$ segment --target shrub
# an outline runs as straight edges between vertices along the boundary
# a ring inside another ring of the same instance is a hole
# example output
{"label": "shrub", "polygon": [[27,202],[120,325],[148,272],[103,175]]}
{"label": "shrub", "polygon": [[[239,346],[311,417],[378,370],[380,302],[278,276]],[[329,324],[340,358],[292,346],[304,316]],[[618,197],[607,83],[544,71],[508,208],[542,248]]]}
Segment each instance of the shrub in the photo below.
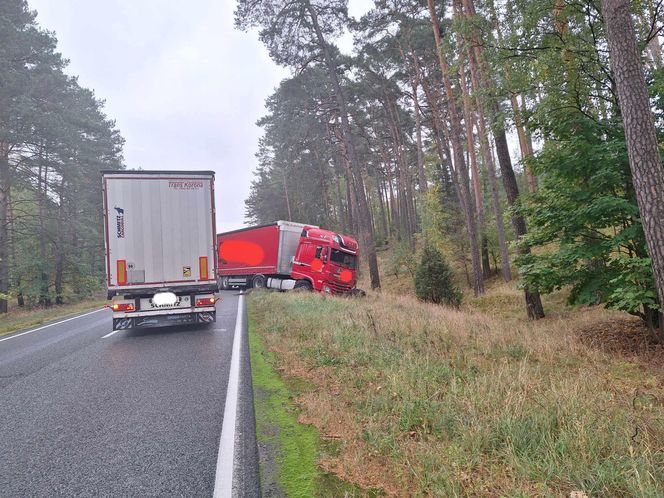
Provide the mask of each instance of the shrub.
{"label": "shrub", "polygon": [[404,270],[410,273],[411,277],[415,276],[416,261],[411,246],[406,242],[401,242],[396,246],[388,263],[390,273],[395,275],[398,278],[404,271]]}
{"label": "shrub", "polygon": [[454,283],[452,270],[440,251],[428,245],[423,250],[420,262],[417,267],[415,274],[415,290],[418,298],[425,301],[457,307],[461,304],[462,295]]}

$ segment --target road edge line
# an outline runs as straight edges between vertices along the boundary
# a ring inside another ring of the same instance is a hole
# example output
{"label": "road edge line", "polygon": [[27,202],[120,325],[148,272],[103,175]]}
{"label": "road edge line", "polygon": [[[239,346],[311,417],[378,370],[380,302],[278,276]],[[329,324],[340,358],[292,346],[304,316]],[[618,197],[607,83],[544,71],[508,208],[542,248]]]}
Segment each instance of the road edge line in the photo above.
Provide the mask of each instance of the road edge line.
{"label": "road edge line", "polygon": [[232,496],[236,419],[238,403],[241,347],[244,317],[244,295],[240,295],[238,302],[238,308],[234,333],[228,383],[226,393],[226,398],[216,468],[213,498],[228,498]]}
{"label": "road edge line", "polygon": [[9,337],[0,338],[0,342],[1,342],[28,334],[34,332],[56,325],[57,325],[89,315],[103,310],[106,308],[100,308],[92,311],[62,320],[33,329],[12,335],[8,336]]}
{"label": "road edge line", "polygon": [[102,339],[104,339],[108,338],[121,331],[121,329],[116,329],[118,330],[113,330],[112,332],[105,334],[107,335],[102,336]]}

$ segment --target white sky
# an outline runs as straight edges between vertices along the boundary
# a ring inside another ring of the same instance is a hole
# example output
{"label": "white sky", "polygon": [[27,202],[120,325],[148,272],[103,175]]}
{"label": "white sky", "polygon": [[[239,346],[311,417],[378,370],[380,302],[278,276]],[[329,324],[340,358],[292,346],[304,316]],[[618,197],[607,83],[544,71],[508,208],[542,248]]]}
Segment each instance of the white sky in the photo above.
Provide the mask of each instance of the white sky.
{"label": "white sky", "polygon": [[[37,21],[42,27],[56,32],[59,51],[70,60],[69,74],[78,75],[81,84],[94,90],[97,96],[106,100],[106,114],[115,120],[126,142],[124,154],[128,168],[159,169],[195,169],[216,171],[217,228],[222,231],[240,227],[244,221],[244,203],[257,162],[254,156],[261,131],[254,123],[265,113],[264,101],[288,72],[270,60],[256,33],[243,33],[233,28],[234,0],[199,0],[184,2],[157,0],[29,0],[30,8],[38,11]],[[351,0],[351,13],[361,14],[372,5],[371,0]],[[346,36],[342,43],[348,50],[353,42]]]}

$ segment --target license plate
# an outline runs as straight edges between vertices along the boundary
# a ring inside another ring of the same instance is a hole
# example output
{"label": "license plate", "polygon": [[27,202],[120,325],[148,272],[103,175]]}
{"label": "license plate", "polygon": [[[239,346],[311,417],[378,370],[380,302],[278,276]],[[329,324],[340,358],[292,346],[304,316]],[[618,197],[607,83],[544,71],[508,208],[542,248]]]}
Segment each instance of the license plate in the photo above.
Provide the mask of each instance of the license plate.
{"label": "license plate", "polygon": [[167,309],[190,308],[191,306],[191,301],[190,296],[178,296],[178,297],[174,305],[157,305],[154,303],[152,298],[142,298],[140,302],[141,308],[142,311],[149,310]]}

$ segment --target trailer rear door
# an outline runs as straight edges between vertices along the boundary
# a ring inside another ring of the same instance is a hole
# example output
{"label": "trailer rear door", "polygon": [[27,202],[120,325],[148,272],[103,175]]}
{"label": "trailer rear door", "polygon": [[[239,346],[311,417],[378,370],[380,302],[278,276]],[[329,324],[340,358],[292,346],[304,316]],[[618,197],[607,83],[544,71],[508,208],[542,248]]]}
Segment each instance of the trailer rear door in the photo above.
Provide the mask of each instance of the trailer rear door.
{"label": "trailer rear door", "polygon": [[104,174],[103,183],[105,214],[108,288],[173,287],[214,282],[216,268],[213,173],[196,172],[156,173],[117,172]]}

